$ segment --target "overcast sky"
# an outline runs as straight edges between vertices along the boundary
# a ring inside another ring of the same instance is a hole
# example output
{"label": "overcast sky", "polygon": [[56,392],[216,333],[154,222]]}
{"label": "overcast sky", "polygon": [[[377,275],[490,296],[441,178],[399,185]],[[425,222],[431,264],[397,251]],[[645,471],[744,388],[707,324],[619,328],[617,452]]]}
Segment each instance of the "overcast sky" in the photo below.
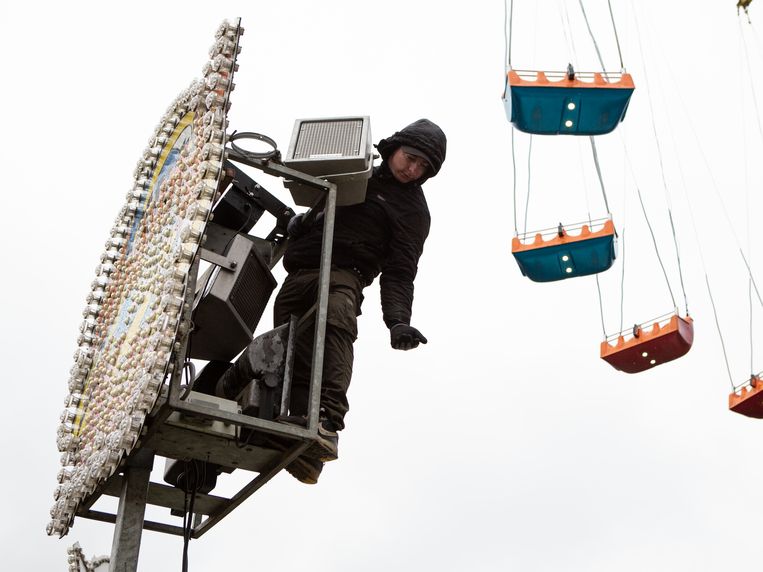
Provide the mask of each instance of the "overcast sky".
{"label": "overcast sky", "polygon": [[[755,229],[760,216],[761,132],[752,95],[762,96],[763,45],[755,31],[763,22],[763,6],[751,5],[752,26],[737,18],[734,0],[683,2],[613,0],[625,67],[637,86],[624,124],[597,141],[611,211],[626,253],[600,280],[606,333],[619,331],[622,265],[625,258],[623,325],[649,321],[674,307],[635,193],[640,187],[677,305],[686,311],[666,209],[672,205],[690,314],[695,320],[696,343],[687,357],[635,376],[616,371],[598,357],[603,334],[596,283],[592,276],[542,285],[522,277],[509,251],[513,234],[511,130],[503,111],[504,5],[500,0],[474,2],[313,0],[221,2],[56,3],[30,0],[0,6],[0,42],[6,63],[2,93],[3,213],[2,351],[5,395],[0,486],[6,495],[0,529],[7,570],[65,570],[66,548],[78,540],[87,555],[110,553],[113,526],[79,518],[63,540],[44,535],[60,458],[54,442],[84,303],[105,240],[132,181],[133,169],[164,110],[201,70],[220,21],[241,16],[245,31],[229,116],[231,130],[267,133],[285,150],[295,118],[370,115],[375,142],[422,116],[437,122],[448,136],[448,155],[441,173],[425,185],[433,222],[418,275],[412,323],[429,338],[429,344],[413,352],[391,351],[378,300],[378,283],[366,289],[346,429],[341,435],[340,460],[326,466],[318,486],[303,486],[284,472],[190,547],[191,569],[335,572],[396,570],[637,571],[758,570],[763,461],[756,439],[761,422],[728,412],[729,381],[705,281],[711,286],[735,384],[761,369],[759,334],[751,345],[748,284],[740,247],[757,271],[763,261]],[[522,228],[529,174],[531,187],[527,226],[534,229],[606,215],[587,139],[535,137],[528,162],[529,136],[516,132],[518,219]],[[600,69],[576,1],[516,0],[511,61],[514,68],[561,70],[572,60],[580,71]],[[138,569],[147,572],[180,568],[182,539],[146,531]],[[605,0],[586,0],[585,7],[608,70],[621,67]],[[285,202],[290,196],[277,181],[249,173]],[[760,306],[756,302],[752,325],[759,330]],[[169,519],[165,511],[150,511],[149,517]],[[269,310],[259,330],[271,328]]]}

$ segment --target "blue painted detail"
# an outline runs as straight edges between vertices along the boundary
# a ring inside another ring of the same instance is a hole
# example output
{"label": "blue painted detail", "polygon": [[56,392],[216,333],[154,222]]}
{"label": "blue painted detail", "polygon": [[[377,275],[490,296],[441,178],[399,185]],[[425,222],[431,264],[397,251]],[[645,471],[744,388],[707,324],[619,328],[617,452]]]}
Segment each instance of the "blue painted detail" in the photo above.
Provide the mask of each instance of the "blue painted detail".
{"label": "blue painted detail", "polygon": [[538,247],[533,249],[513,253],[523,275],[537,282],[547,282],[599,273],[611,267],[616,257],[616,245],[614,235],[607,235],[569,243]]}
{"label": "blue painted detail", "polygon": [[581,135],[598,135],[611,132],[624,118],[633,89],[629,88],[589,87],[562,87],[510,86],[510,101],[504,100],[507,115],[518,130],[529,133],[552,135],[558,134]]}

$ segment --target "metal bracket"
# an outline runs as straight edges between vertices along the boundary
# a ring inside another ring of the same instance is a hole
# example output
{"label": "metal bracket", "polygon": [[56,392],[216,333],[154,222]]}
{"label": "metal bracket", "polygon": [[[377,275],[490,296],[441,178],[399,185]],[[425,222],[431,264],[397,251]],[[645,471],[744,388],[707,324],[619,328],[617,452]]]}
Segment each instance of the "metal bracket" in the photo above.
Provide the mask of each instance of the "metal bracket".
{"label": "metal bracket", "polygon": [[212,251],[202,248],[200,250],[200,255],[201,259],[216,265],[225,270],[231,271],[235,270],[237,263],[235,260],[218,254]]}

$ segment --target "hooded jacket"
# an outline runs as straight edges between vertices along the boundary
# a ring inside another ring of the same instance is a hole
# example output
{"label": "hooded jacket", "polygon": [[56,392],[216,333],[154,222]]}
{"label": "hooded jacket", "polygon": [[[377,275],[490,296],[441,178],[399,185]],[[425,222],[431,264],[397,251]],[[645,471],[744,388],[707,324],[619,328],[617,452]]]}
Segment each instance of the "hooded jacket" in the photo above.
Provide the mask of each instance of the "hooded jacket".
{"label": "hooded jacket", "polygon": [[[383,160],[382,164],[375,168],[368,183],[365,202],[354,205],[337,207],[332,255],[332,267],[355,270],[361,277],[366,287],[380,274],[381,300],[384,320],[389,328],[396,323],[410,324],[415,279],[424,244],[429,232],[431,218],[421,184],[438,173],[444,161],[446,152],[446,136],[437,125],[426,119],[420,119],[385,139],[380,140],[376,146]],[[319,268],[323,227],[321,218],[310,230],[289,243],[284,258],[284,266],[288,272]],[[428,154],[432,168],[420,180],[405,184],[398,182],[389,170],[387,159],[402,145],[412,146]]]}

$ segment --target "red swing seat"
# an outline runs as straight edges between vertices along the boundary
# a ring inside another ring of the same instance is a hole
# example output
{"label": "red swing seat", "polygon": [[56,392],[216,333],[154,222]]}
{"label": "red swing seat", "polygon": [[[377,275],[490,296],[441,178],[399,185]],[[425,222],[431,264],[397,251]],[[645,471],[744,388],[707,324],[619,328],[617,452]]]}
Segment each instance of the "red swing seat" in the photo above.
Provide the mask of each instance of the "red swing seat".
{"label": "red swing seat", "polygon": [[728,395],[729,409],[734,412],[746,416],[760,419],[763,418],[763,381],[756,375],[752,375],[748,383]]}
{"label": "red swing seat", "polygon": [[680,357],[686,354],[692,346],[693,340],[693,321],[691,317],[682,318],[674,313],[666,324],[660,325],[660,320],[655,321],[648,330],[638,326],[634,327],[633,336],[626,340],[624,334],[620,333],[614,346],[607,339],[601,343],[601,357],[616,369],[628,373],[638,373]]}

